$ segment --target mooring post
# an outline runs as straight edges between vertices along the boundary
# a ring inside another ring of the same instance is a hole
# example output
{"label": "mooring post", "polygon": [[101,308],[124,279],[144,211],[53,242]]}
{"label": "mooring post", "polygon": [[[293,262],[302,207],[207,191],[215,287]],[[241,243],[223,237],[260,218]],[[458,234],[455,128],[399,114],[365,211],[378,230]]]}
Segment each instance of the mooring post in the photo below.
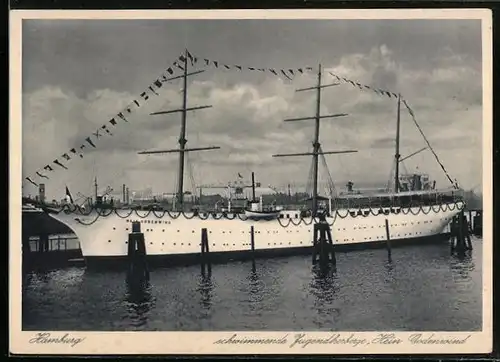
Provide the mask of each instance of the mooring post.
{"label": "mooring post", "polygon": [[313,244],[312,263],[315,264],[316,264],[317,260],[317,251],[319,240],[318,238],[319,234],[319,226],[316,222],[313,227]]}
{"label": "mooring post", "polygon": [[255,265],[255,242],[254,238],[255,238],[254,234],[255,234],[253,225],[251,225],[250,228],[250,238],[251,250],[252,266],[252,270],[254,273],[256,268]]}
{"label": "mooring post", "polygon": [[49,237],[48,233],[44,232],[42,232],[39,236],[39,246],[38,251],[41,252],[48,252],[49,250]]}
{"label": "mooring post", "polygon": [[326,215],[322,213],[319,217],[319,221],[314,226],[313,256],[312,260],[313,264],[317,264],[317,256],[319,253],[319,261],[321,268],[326,267],[329,262],[332,262],[335,266],[336,260],[334,253],[333,244],[330,227],[326,219]]}
{"label": "mooring post", "polygon": [[22,250],[23,254],[28,254],[31,252],[31,248],[29,236],[24,233],[23,232],[22,239]]}
{"label": "mooring post", "polygon": [[336,265],[336,260],[335,249],[332,236],[331,229],[329,226],[326,230],[327,237],[329,245],[329,247],[331,255],[331,261],[334,266]]}
{"label": "mooring post", "polygon": [[476,210],[476,213],[474,217],[474,223],[473,234],[477,236],[482,236],[482,210]]}
{"label": "mooring post", "polygon": [[465,217],[463,211],[458,214],[457,219],[457,223],[456,227],[457,235],[456,249],[458,253],[464,253],[466,249],[465,243],[464,228],[463,229],[464,222],[463,218]]}
{"label": "mooring post", "polygon": [[391,243],[390,236],[390,232],[388,219],[385,219],[386,238],[386,245],[388,256],[389,262],[393,261],[392,260]]}
{"label": "mooring post", "polygon": [[128,245],[128,259],[129,267],[128,272],[128,277],[140,281],[149,281],[149,272],[146,261],[147,255],[145,244],[145,240],[144,235],[141,231],[141,223],[134,221],[136,222],[132,222],[132,230],[129,234]]}
{"label": "mooring post", "polygon": [[471,238],[470,233],[471,235],[471,229],[469,226],[469,224],[465,216],[464,215],[462,224],[464,239],[465,237],[465,246],[466,250],[472,250],[472,245]]}
{"label": "mooring post", "polygon": [[450,224],[450,252],[453,253],[455,249],[456,245],[455,240],[456,242],[457,231],[457,227],[456,216],[454,216],[451,221]]}
{"label": "mooring post", "polygon": [[473,229],[473,221],[472,210],[469,209],[469,213],[468,211],[469,216],[469,220],[468,222],[470,230],[471,232]]}
{"label": "mooring post", "polygon": [[201,256],[202,260],[201,262],[202,272],[204,275],[205,269],[205,264],[207,265],[208,269],[208,273],[212,274],[211,273],[211,265],[209,252],[208,233],[207,229],[202,227],[201,232]]}
{"label": "mooring post", "polygon": [[250,226],[250,239],[251,245],[252,259],[254,259],[255,248],[254,233],[254,225]]}

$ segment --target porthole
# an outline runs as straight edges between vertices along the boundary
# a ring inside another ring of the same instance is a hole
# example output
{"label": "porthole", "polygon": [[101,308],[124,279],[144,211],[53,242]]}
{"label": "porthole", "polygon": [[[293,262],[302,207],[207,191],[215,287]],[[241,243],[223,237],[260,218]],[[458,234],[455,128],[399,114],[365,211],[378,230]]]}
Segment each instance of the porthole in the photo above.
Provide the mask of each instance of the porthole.
{"label": "porthole", "polygon": [[108,243],[112,242],[110,241],[112,240],[108,240]]}

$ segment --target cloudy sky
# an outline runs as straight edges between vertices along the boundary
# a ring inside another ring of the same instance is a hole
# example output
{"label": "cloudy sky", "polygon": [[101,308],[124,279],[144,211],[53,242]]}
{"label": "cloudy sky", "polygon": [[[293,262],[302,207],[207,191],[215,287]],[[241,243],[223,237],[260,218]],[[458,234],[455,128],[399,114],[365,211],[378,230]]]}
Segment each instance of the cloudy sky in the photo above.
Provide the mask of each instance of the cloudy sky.
{"label": "cloudy sky", "polygon": [[[25,20],[23,24],[23,119],[23,177],[30,176],[38,182],[45,181],[49,197],[61,198],[66,184],[75,193],[91,194],[93,177],[97,176],[102,187],[110,186],[119,190],[123,182],[133,190],[152,187],[155,192],[173,192],[176,182],[178,155],[138,155],[137,151],[177,147],[180,127],[180,114],[149,116],[150,112],[179,108],[181,104],[181,81],[166,84],[131,116],[128,123],[120,122],[112,129],[113,136],[106,135],[95,141],[96,149],[87,148],[83,158],[77,157],[66,163],[68,171],[51,163],[73,147],[78,148],[99,127],[107,122],[142,93],[188,48],[193,55],[232,65],[280,69],[322,66],[328,70],[361,83],[401,93],[414,110],[417,120],[450,174],[466,189],[481,186],[482,83],[481,25],[479,20],[67,20]],[[315,74],[302,75],[290,80],[259,72],[211,69],[189,78],[188,106],[213,105],[211,109],[189,112],[187,126],[187,145],[191,147],[215,145],[222,149],[188,154],[195,185],[233,182],[238,172],[248,177],[253,170],[262,184],[280,186],[290,183],[296,187],[307,183],[310,158],[273,158],[271,154],[310,151],[314,128],[311,121],[284,123],[283,119],[315,115],[315,92],[296,93],[294,89],[315,85]],[[321,121],[321,140],[323,151],[356,149],[359,153],[326,156],[330,172],[339,189],[348,179],[357,184],[369,182],[386,184],[392,168],[397,107],[397,101],[344,85],[325,89],[322,94],[322,114],[345,112],[347,117]],[[401,114],[401,153],[403,157],[425,147],[425,143],[404,107]],[[448,187],[445,176],[428,150],[404,162],[407,170],[429,172],[441,187]],[[54,169],[49,180],[40,179],[35,173],[49,163]],[[36,194],[36,188],[25,181],[24,194]],[[324,72],[324,84],[336,80]],[[186,182],[189,190],[192,179],[187,173]]]}

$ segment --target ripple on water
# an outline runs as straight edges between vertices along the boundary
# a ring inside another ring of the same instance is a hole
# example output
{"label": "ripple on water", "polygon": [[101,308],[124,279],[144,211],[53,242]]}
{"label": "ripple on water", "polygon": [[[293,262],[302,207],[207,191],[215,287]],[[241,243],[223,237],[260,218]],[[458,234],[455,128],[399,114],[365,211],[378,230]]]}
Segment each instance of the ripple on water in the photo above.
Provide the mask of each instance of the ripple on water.
{"label": "ripple on water", "polygon": [[475,240],[473,252],[460,258],[451,256],[448,245],[434,245],[392,249],[392,262],[388,262],[386,250],[377,250],[337,254],[337,270],[324,274],[311,265],[310,256],[256,260],[254,269],[251,262],[235,262],[212,266],[212,272],[201,275],[199,266],[151,270],[150,282],[142,285],[130,285],[122,272],[90,272],[81,267],[26,275],[23,282],[23,329],[28,330],[104,330],[305,330],[480,330],[482,317],[481,302],[481,240]]}

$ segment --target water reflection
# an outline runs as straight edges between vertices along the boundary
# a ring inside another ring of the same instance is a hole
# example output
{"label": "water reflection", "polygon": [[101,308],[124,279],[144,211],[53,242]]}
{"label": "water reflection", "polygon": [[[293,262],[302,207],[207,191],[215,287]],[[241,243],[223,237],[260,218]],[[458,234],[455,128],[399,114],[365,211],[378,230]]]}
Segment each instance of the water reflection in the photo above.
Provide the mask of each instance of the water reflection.
{"label": "water reflection", "polygon": [[253,267],[246,279],[246,281],[248,284],[248,295],[250,304],[249,305],[251,310],[255,310],[259,308],[259,303],[263,301],[265,296],[265,292],[266,284],[262,279],[260,273],[256,271]]}
{"label": "water reflection", "polygon": [[125,301],[128,315],[126,316],[131,319],[131,325],[134,327],[139,328],[146,325],[148,321],[148,315],[150,311],[155,305],[155,299],[152,294],[152,287],[148,280],[143,280],[139,281],[133,278],[126,278],[126,290]]}
{"label": "water reflection", "polygon": [[312,269],[313,278],[309,286],[309,291],[315,298],[313,304],[317,314],[316,324],[321,328],[323,328],[325,323],[331,324],[340,316],[340,310],[337,306],[336,308],[338,291],[338,280],[335,266],[331,265],[327,268],[318,265],[314,265]]}
{"label": "water reflection", "polygon": [[198,283],[197,290],[199,292],[201,297],[200,302],[201,306],[208,311],[212,305],[212,299],[215,286],[212,280],[212,276],[211,271],[208,273],[201,273]]}
{"label": "water reflection", "polygon": [[457,253],[452,256],[451,259],[450,267],[453,273],[463,279],[470,279],[471,277],[470,273],[475,270],[475,264],[472,257],[472,251],[468,250],[463,253]]}

